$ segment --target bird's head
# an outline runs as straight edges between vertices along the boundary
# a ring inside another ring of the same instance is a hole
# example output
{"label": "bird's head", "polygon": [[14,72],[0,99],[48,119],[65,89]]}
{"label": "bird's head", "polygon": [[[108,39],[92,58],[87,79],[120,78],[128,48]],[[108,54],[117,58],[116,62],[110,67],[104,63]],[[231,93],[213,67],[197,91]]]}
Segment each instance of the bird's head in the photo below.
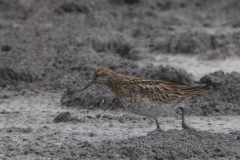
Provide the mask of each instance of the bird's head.
{"label": "bird's head", "polygon": [[111,69],[106,68],[103,68],[96,70],[93,76],[92,80],[89,84],[84,87],[82,91],[86,90],[87,88],[94,84],[105,84],[105,86],[108,82],[108,79],[110,75],[114,73]]}

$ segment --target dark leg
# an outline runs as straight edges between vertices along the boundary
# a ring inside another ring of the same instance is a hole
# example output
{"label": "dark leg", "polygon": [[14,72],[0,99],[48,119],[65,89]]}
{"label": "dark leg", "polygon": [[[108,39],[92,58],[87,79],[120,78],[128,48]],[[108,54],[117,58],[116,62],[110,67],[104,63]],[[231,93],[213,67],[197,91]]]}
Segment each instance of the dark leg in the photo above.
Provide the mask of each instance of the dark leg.
{"label": "dark leg", "polygon": [[184,108],[183,107],[179,107],[182,111],[182,128],[185,129],[191,129],[185,122],[184,112]]}
{"label": "dark leg", "polygon": [[160,127],[159,123],[157,118],[154,118],[156,122],[157,127],[156,130],[157,131],[163,131]]}
{"label": "dark leg", "polygon": [[158,119],[156,117],[155,119],[157,127],[156,130],[159,130],[160,128],[160,124],[159,126]]}

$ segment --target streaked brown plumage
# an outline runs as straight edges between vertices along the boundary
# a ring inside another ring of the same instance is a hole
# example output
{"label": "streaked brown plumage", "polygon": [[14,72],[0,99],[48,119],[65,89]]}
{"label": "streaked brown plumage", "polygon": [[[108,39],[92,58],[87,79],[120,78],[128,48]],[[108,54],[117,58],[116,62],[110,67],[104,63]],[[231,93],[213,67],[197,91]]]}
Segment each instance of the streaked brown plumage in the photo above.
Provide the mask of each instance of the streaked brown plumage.
{"label": "streaked brown plumage", "polygon": [[153,118],[155,119],[157,126],[157,131],[160,127],[157,119],[161,112],[167,109],[176,107],[185,100],[190,97],[200,92],[211,90],[212,86],[183,86],[160,80],[150,80],[138,78],[116,73],[111,70],[107,68],[102,68],[97,70],[93,76],[93,80],[85,87],[84,87],[83,91],[89,87],[93,84],[103,84],[110,88],[119,98],[127,110],[133,113]]}

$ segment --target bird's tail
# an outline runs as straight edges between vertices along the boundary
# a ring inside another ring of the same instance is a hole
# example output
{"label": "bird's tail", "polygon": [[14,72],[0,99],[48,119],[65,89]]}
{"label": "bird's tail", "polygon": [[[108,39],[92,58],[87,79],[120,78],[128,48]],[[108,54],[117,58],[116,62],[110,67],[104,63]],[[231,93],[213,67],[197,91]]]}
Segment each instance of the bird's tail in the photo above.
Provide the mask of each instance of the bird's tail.
{"label": "bird's tail", "polygon": [[203,86],[199,86],[201,91],[203,92],[207,91],[211,91],[213,87],[212,85],[207,85]]}
{"label": "bird's tail", "polygon": [[208,86],[193,86],[189,87],[191,86],[186,87],[188,86],[183,86],[180,90],[182,91],[179,91],[183,94],[181,95],[189,96],[194,95],[198,93],[204,92],[211,91],[213,87],[210,85],[206,85]]}

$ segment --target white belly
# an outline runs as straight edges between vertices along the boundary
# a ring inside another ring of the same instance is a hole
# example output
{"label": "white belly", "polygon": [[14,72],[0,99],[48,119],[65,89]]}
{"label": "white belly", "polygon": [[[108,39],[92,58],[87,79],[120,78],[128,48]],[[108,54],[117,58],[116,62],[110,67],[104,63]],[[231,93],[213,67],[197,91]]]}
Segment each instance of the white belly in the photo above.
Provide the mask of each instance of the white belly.
{"label": "white belly", "polygon": [[141,101],[136,102],[126,103],[123,102],[124,105],[127,110],[135,114],[141,115],[144,116],[156,118],[166,113],[170,112],[173,108],[174,107],[178,104],[178,101],[177,101],[170,103],[154,102],[150,101],[147,99],[142,98]]}

